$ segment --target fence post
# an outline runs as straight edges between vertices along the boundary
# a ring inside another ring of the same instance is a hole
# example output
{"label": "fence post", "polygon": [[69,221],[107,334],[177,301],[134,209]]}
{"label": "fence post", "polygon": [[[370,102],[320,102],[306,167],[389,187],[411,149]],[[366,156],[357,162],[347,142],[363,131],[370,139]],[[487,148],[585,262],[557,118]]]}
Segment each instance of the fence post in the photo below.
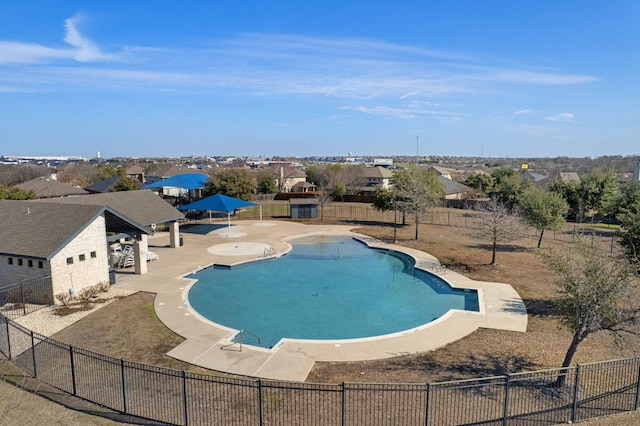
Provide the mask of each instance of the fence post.
{"label": "fence post", "polygon": [[21,299],[23,310],[23,315],[25,315],[27,314],[26,309],[26,303],[24,295],[24,281],[21,281],[20,283]]}
{"label": "fence post", "polygon": [[636,392],[634,409],[637,411],[640,403],[640,366],[639,364],[638,370],[638,374],[636,388]]}
{"label": "fence post", "polygon": [[189,425],[188,424],[188,412],[187,393],[186,374],[186,370],[182,370],[182,378],[183,402],[184,418],[184,422],[185,426]]}
{"label": "fence post", "polygon": [[32,376],[37,377],[36,357],[35,352],[35,344],[34,335],[33,331],[30,331],[30,333],[32,349],[33,371],[34,375]]}
{"label": "fence post", "polygon": [[341,388],[341,425],[344,426],[346,425],[345,404],[346,404],[345,386],[345,383],[343,382],[342,381]]}
{"label": "fence post", "polygon": [[616,234],[612,235],[611,240],[610,253],[613,253],[614,251],[615,235]]}
{"label": "fence post", "polygon": [[510,377],[510,374],[505,375],[505,394],[503,410],[503,425],[506,426],[508,425],[509,402]]}
{"label": "fence post", "polygon": [[75,365],[74,356],[73,346],[69,345],[70,359],[71,372],[72,380],[72,395],[76,396],[77,392],[76,375],[75,369]]}
{"label": "fence post", "polygon": [[11,352],[11,345],[10,334],[9,319],[5,317],[3,317],[6,325],[7,345],[7,356],[10,361],[12,359]]}
{"label": "fence post", "polygon": [[262,390],[262,386],[261,379],[258,379],[258,384],[259,414],[259,425],[262,426],[263,424],[263,405]]}
{"label": "fence post", "polygon": [[578,406],[578,402],[579,384],[581,367],[579,363],[576,367],[576,376],[574,386],[574,393],[572,411],[572,415],[571,422],[574,423],[576,422]]}
{"label": "fence post", "polygon": [[427,382],[426,387],[425,410],[425,426],[428,426],[429,420],[429,415],[430,395],[430,388],[431,384]]}
{"label": "fence post", "polygon": [[121,375],[122,395],[123,401],[123,411],[124,413],[128,413],[127,408],[126,387],[125,375],[125,371],[124,360],[122,358],[120,359]]}

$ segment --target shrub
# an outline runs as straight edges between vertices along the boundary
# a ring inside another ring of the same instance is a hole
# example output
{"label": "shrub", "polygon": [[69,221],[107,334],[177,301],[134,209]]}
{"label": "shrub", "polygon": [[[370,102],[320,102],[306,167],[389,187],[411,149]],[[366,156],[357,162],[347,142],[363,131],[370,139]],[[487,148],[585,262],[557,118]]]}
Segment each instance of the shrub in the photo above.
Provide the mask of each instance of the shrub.
{"label": "shrub", "polygon": [[55,297],[62,305],[67,306],[68,306],[71,300],[71,296],[69,292],[63,292],[55,295]]}

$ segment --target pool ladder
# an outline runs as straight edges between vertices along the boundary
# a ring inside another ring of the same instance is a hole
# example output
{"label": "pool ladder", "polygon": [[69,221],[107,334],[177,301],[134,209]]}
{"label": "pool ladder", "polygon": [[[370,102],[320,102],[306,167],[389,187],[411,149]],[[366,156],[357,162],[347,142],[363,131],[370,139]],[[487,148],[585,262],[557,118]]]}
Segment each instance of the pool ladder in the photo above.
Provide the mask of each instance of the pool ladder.
{"label": "pool ladder", "polygon": [[247,330],[243,329],[242,329],[234,336],[231,343],[223,346],[219,349],[224,349],[231,346],[238,344],[240,349],[238,350],[241,352],[243,348],[244,339],[244,335],[247,334],[257,339],[257,343],[259,346],[261,342],[259,336]]}
{"label": "pool ladder", "polygon": [[267,248],[265,248],[263,253],[264,257],[276,256],[276,252],[275,248],[271,247]]}

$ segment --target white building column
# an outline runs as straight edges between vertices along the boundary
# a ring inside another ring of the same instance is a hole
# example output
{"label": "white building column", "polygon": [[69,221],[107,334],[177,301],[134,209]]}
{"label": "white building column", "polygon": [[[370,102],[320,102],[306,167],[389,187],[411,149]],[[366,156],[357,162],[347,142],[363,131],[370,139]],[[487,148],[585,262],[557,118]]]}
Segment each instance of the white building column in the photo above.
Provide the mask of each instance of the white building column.
{"label": "white building column", "polygon": [[134,256],[135,274],[140,275],[147,273],[147,261],[148,243],[148,239],[146,234],[142,234],[138,236],[138,241],[133,245],[134,251]]}
{"label": "white building column", "polygon": [[171,222],[170,222],[169,226],[170,240],[170,247],[172,248],[176,248],[180,246],[179,242],[180,244],[179,222],[175,221]]}

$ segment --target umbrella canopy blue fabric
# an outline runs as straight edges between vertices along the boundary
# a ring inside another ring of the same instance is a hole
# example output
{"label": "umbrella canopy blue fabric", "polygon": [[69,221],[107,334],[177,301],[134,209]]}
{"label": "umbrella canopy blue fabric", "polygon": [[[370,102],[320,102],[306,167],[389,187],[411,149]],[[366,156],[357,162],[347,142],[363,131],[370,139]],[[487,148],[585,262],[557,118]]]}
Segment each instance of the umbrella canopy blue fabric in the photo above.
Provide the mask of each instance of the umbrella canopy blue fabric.
{"label": "umbrella canopy blue fabric", "polygon": [[143,189],[148,189],[166,187],[171,187],[187,189],[195,189],[204,187],[208,180],[208,176],[200,173],[196,173],[192,174],[181,174],[175,175],[167,179],[162,180],[142,186]]}
{"label": "umbrella canopy blue fabric", "polygon": [[220,194],[215,194],[215,195],[187,204],[178,208],[180,210],[203,210],[230,213],[240,208],[250,206],[254,206],[258,204]]}
{"label": "umbrella canopy blue fabric", "polygon": [[243,207],[259,205],[258,204],[220,194],[216,194],[214,195],[177,208],[180,210],[199,210],[223,212],[227,213],[228,217],[228,236],[231,237],[231,227],[230,216],[231,212]]}

